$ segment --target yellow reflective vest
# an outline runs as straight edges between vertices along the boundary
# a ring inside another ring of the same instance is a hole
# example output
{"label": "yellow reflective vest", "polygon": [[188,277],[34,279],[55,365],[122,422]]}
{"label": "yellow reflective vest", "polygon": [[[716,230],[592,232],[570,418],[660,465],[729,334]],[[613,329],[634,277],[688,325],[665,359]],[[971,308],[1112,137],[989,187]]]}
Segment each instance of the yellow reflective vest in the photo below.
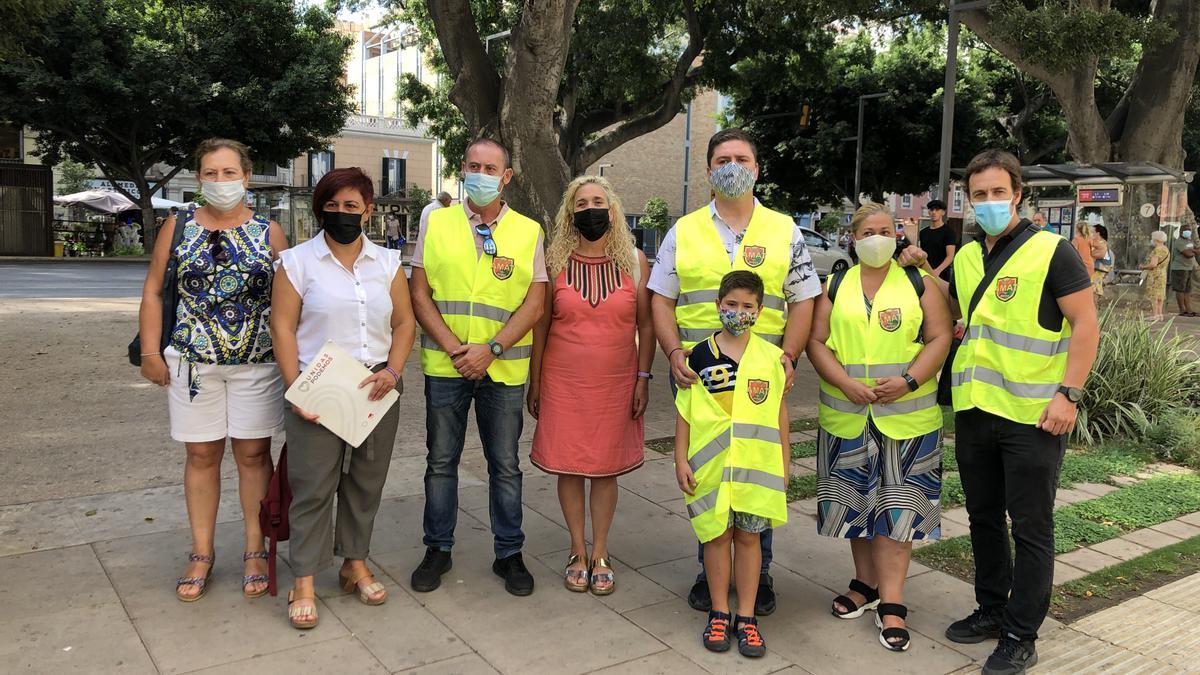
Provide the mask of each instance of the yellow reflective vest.
{"label": "yellow reflective vest", "polygon": [[[920,301],[913,284],[898,264],[891,263],[885,279],[875,296],[869,316],[864,303],[860,264],[847,270],[837,291],[830,317],[830,335],[826,343],[850,377],[872,387],[879,378],[903,375],[923,348],[920,342],[923,313]],[[893,439],[909,439],[931,432],[942,426],[941,411],[937,404],[937,379],[931,379],[893,403],[860,405],[849,401],[842,391],[822,378],[820,382],[819,407],[819,423],[826,432],[836,437],[851,439],[862,435],[869,414],[883,434]]]}
{"label": "yellow reflective vest", "polygon": [[[977,408],[1019,423],[1036,425],[1044,409],[1057,392],[1065,374],[1071,331],[1065,317],[1057,330],[1046,330],[1038,322],[1038,311],[1051,261],[1061,237],[1044,230],[1035,234],[1006,261],[982,296],[969,322],[968,328],[954,359],[951,378],[954,411]],[[976,240],[962,247],[954,260],[955,290],[960,307],[966,312],[971,299],[984,276],[983,247]]]}
{"label": "yellow reflective vest", "polygon": [[782,350],[753,334],[738,367],[731,416],[700,383],[678,391],[676,403],[678,412],[689,424],[688,462],[698,482],[693,496],[684,495],[688,513],[700,542],[710,541],[722,534],[730,527],[730,512],[752,514],[768,519],[774,527],[787,521],[786,487],[779,419],[785,379],[781,358]]}
{"label": "yellow reflective vest", "polygon": [[676,251],[676,269],[680,283],[680,293],[677,299],[675,312],[680,338],[685,349],[689,348],[721,329],[716,303],[720,281],[732,270],[750,270],[761,276],[765,288],[764,305],[752,331],[777,346],[782,343],[787,308],[783,290],[791,262],[791,249],[795,225],[791,217],[756,204],[732,264],[715,226],[709,204],[684,216],[675,223]]}
{"label": "yellow reflective vest", "polygon": [[[432,210],[426,229],[424,247],[424,267],[436,306],[450,329],[463,344],[484,344],[493,339],[525,299],[533,278],[533,263],[541,229],[536,222],[509,209],[494,229],[493,236],[497,249],[495,257],[484,253],[477,257],[473,229],[462,206]],[[532,331],[517,341],[489,366],[487,373],[495,382],[519,387],[527,381],[532,350]],[[443,377],[460,377],[450,358],[428,334],[421,334],[421,359],[423,372],[427,375]]]}

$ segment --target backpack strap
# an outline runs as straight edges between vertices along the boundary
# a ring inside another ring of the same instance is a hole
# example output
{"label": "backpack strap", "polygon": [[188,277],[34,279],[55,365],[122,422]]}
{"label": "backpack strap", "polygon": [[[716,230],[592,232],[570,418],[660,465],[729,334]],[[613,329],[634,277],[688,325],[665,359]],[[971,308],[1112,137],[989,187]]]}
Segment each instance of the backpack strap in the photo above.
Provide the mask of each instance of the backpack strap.
{"label": "backpack strap", "polygon": [[925,290],[925,284],[922,276],[919,270],[915,267],[902,267],[907,277],[914,289],[918,298],[922,297]]}
{"label": "backpack strap", "polygon": [[842,282],[847,269],[844,269],[829,276],[827,294],[831,303],[835,301],[837,291]]}

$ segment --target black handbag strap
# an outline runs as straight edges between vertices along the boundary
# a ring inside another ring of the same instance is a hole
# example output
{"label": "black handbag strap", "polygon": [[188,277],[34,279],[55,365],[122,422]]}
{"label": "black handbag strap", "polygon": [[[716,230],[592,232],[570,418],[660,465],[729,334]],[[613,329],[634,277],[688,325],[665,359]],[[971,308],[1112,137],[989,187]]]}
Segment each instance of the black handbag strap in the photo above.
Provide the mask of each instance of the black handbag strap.
{"label": "black handbag strap", "polygon": [[[985,272],[971,299],[967,311],[964,316],[966,326],[970,325],[971,317],[986,290],[999,272],[1007,262],[1016,252],[1020,248],[1034,236],[1039,230],[1030,226],[1027,221],[1020,221],[1024,227],[1023,231],[1014,238],[1012,242],[991,261],[990,269],[985,263]],[[982,243],[980,245],[981,255],[985,254]]]}
{"label": "black handbag strap", "polygon": [[[904,267],[903,270],[907,278],[913,287],[918,298],[922,297],[925,289],[925,285],[923,279],[919,270],[914,267]],[[827,294],[831,303],[836,300],[836,295],[845,275],[848,270],[842,270],[831,275],[829,278]]]}

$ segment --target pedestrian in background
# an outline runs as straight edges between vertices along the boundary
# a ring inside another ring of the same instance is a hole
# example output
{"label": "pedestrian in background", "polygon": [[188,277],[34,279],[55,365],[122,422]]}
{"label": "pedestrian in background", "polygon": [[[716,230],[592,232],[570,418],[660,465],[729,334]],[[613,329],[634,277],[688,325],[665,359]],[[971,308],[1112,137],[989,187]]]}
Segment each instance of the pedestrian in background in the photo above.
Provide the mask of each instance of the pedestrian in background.
{"label": "pedestrian in background", "polygon": [[[398,252],[375,245],[362,232],[373,211],[373,184],[359,167],[333,169],[322,177],[313,191],[313,212],[321,226],[321,234],[285,252],[280,259],[273,296],[271,324],[282,381],[289,387],[318,355],[327,341],[332,341],[373,372],[358,387],[369,388],[369,400],[379,400],[391,390],[401,391],[401,373],[415,338],[415,321]],[[392,405],[361,445],[354,448],[319,423],[319,417],[294,405],[284,412],[288,446],[288,481],[291,489],[289,563],[296,582],[288,597],[288,619],[295,628],[310,629],[318,623],[313,576],[331,565],[335,555],[344,559],[338,578],[344,591],[355,592],[362,603],[375,606],[387,601],[387,591],[366,566],[375,518],[390,464],[398,421],[398,406]],[[337,498],[336,530],[333,526],[335,494]]]}
{"label": "pedestrian in background", "polygon": [[948,281],[952,262],[958,246],[958,239],[953,230],[945,222],[946,206],[943,201],[935,199],[930,201],[927,206],[930,214],[931,221],[930,225],[919,232],[918,238],[920,248],[926,252],[929,257],[930,264],[934,270],[933,275]]}
{"label": "pedestrian in background", "polygon": [[449,207],[451,203],[451,197],[448,192],[442,191],[423,208],[420,216],[419,225],[419,232],[425,232],[428,225],[430,214],[437,209]]}
{"label": "pedestrian in background", "polygon": [[1167,234],[1159,229],[1150,234],[1151,250],[1147,256],[1147,261],[1138,268],[1145,271],[1143,290],[1149,309],[1148,320],[1157,321],[1163,319],[1163,306],[1165,302],[1167,279],[1167,266],[1171,256],[1169,250],[1165,245]]}
{"label": "pedestrian in background", "polygon": [[400,236],[399,227],[399,218],[393,213],[389,213],[384,216],[385,243],[386,249],[396,249],[400,248],[399,243]]}
{"label": "pedestrian in background", "polygon": [[1197,267],[1195,258],[1196,254],[1195,246],[1192,237],[1193,233],[1191,225],[1184,225],[1181,229],[1179,238],[1174,241],[1171,246],[1171,260],[1169,267],[1170,285],[1175,294],[1179,316],[1184,317],[1193,317],[1198,315],[1190,309],[1190,296],[1192,271]]}
{"label": "pedestrian in background", "polygon": [[[617,477],[641,467],[644,457],[643,413],[646,409],[655,347],[648,289],[649,266],[643,253],[636,248],[619,200],[606,179],[582,175],[567,186],[552,232],[547,259],[553,285],[548,287],[544,314],[535,328],[527,404],[530,414],[538,420],[531,455],[533,465],[558,477],[558,498],[570,533],[571,549],[564,571],[564,583],[569,590],[604,595],[614,592],[616,575],[608,558],[608,536],[618,498]],[[585,480],[590,480],[592,555],[588,555],[585,539]]]}
{"label": "pedestrian in background", "polygon": [[1108,236],[1107,227],[1095,224],[1090,242],[1090,254],[1093,261],[1090,279],[1096,300],[1104,297],[1104,286],[1108,276],[1112,269],[1112,261],[1111,252],[1108,245]]}
{"label": "pedestrian in background", "polygon": [[[244,203],[253,165],[246,145],[225,138],[202,141],[195,154],[198,180],[206,205],[167,220],[157,240],[144,287],[139,317],[141,345],[160,345],[163,279],[168,266],[176,266],[179,297],[177,317],[166,351],[142,353],[141,376],[167,389],[171,437],[186,444],[184,489],[192,540],[189,564],[176,583],[176,596],[187,603],[204,596],[214,565],[214,534],[220,497],[220,469],[228,437],[231,441],[238,472],[245,535],[243,593],[256,598],[267,592],[267,563],[257,514],[272,474],[270,438],[283,429],[282,384],[277,370],[269,326],[274,261],[288,246],[281,226],[255,213]],[[183,228],[177,249],[170,250],[176,228]]]}

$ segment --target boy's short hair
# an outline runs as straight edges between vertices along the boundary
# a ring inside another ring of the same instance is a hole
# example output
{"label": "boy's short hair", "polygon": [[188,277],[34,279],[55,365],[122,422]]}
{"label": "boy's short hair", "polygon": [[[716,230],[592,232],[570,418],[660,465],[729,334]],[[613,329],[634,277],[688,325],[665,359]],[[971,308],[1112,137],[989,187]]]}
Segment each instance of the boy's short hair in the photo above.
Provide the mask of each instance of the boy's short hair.
{"label": "boy's short hair", "polygon": [[738,270],[727,273],[722,279],[718,292],[718,303],[731,291],[737,289],[745,289],[756,295],[759,306],[763,304],[765,290],[763,281],[756,273],[748,270]]}

